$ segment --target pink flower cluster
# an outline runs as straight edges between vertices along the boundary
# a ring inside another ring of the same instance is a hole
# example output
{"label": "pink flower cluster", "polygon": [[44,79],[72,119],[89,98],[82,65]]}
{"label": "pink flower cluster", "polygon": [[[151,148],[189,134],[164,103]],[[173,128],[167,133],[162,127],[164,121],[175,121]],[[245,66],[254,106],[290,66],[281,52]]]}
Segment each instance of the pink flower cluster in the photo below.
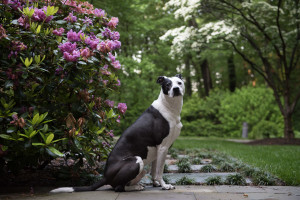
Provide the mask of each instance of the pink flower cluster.
{"label": "pink flower cluster", "polygon": [[110,108],[113,108],[114,106],[114,101],[112,101],[108,99],[104,101]]}
{"label": "pink flower cluster", "polygon": [[69,30],[67,34],[67,39],[71,42],[77,42],[81,41],[81,37],[85,36],[83,35],[85,34],[81,32],[83,31],[79,31],[78,33],[74,32],[71,28],[70,32]]}
{"label": "pink flower cluster", "polygon": [[107,26],[110,27],[111,30],[114,30],[118,24],[119,20],[117,17],[112,17],[110,21],[108,22]]}
{"label": "pink flower cluster", "polygon": [[121,81],[118,79],[116,84],[114,85],[118,86],[121,86]]}
{"label": "pink flower cluster", "polygon": [[72,14],[74,13],[69,13],[69,15],[68,16],[64,18],[64,20],[72,23],[77,21],[77,17]]}
{"label": "pink flower cluster", "polygon": [[97,47],[100,41],[99,38],[98,38],[94,36],[88,36],[87,38],[86,36],[85,42],[88,46],[89,44],[89,47],[93,50],[97,49]]}
{"label": "pink flower cluster", "polygon": [[10,55],[9,53],[8,57],[10,60],[11,56],[15,55],[16,57],[18,54],[18,52],[22,51],[27,49],[27,47],[23,42],[17,41],[12,41],[10,48],[11,50]]}
{"label": "pink flower cluster", "polygon": [[77,44],[75,43],[68,42],[61,44],[58,46],[60,50],[61,50],[63,54],[63,58],[67,61],[69,62],[73,62],[77,61],[77,60],[80,56],[80,52],[81,51],[77,50]]}
{"label": "pink flower cluster", "polygon": [[75,12],[86,14],[94,14],[94,9],[93,5],[87,2],[88,1],[82,2],[81,2],[73,0],[65,0],[67,1],[62,1],[63,3],[72,7]]}
{"label": "pink flower cluster", "polygon": [[104,10],[100,9],[98,9],[96,8],[93,13],[95,13],[93,14],[97,17],[103,18],[106,14]]}
{"label": "pink flower cluster", "polygon": [[17,11],[20,9],[22,10],[25,4],[25,3],[19,0],[4,0],[3,3],[8,5],[12,8]]}
{"label": "pink flower cluster", "polygon": [[86,18],[83,20],[84,21],[82,22],[88,26],[93,25],[93,24],[92,20],[88,17],[84,17]]}
{"label": "pink flower cluster", "polygon": [[102,36],[107,38],[108,39],[114,40],[118,40],[120,39],[120,35],[119,32],[115,31],[111,31],[110,29],[106,28],[105,29],[102,33]]}
{"label": "pink flower cluster", "polygon": [[0,24],[0,40],[5,37],[7,37],[5,28]]}
{"label": "pink flower cluster", "polygon": [[100,70],[103,75],[107,75],[108,76],[112,74],[110,73],[112,72],[108,71],[108,65],[104,65],[101,69],[102,70]]}
{"label": "pink flower cluster", "polygon": [[87,61],[87,59],[91,56],[92,56],[93,53],[91,52],[89,48],[85,47],[87,48],[81,49],[80,48],[80,52],[82,59],[83,57],[83,60]]}
{"label": "pink flower cluster", "polygon": [[[46,23],[52,20],[53,18],[53,16],[49,16],[47,17],[45,13],[47,13],[47,8],[45,5],[44,7],[40,9],[36,8],[35,7],[34,10],[35,10],[33,15],[32,17],[34,21],[41,22],[45,21]],[[32,8],[30,8],[32,9],[34,9]]]}
{"label": "pink flower cluster", "polygon": [[58,36],[62,36],[62,35],[64,32],[65,31],[64,28],[59,28],[52,31],[53,34]]}
{"label": "pink flower cluster", "polygon": [[120,113],[125,114],[126,110],[127,110],[127,106],[126,103],[120,103],[118,104],[118,108],[120,112]]}
{"label": "pink flower cluster", "polygon": [[107,41],[103,41],[98,45],[97,49],[102,52],[104,53],[108,53],[109,52],[120,48],[121,46],[121,42],[116,40],[112,41],[114,40],[105,40]]}
{"label": "pink flower cluster", "polygon": [[120,69],[121,68],[121,64],[120,63],[118,60],[115,60],[115,61],[111,63],[114,68],[116,69]]}
{"label": "pink flower cluster", "polygon": [[25,28],[26,29],[28,29],[30,27],[28,19],[27,19],[24,17],[20,17],[17,21],[19,25]]}

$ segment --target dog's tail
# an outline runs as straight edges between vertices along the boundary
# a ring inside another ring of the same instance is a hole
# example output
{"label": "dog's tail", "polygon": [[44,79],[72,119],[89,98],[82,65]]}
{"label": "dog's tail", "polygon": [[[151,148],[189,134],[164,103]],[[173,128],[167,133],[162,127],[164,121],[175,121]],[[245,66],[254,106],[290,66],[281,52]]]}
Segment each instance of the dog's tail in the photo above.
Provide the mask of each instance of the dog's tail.
{"label": "dog's tail", "polygon": [[67,193],[76,192],[89,191],[93,191],[106,184],[107,183],[105,178],[104,178],[90,186],[76,187],[63,187],[55,189],[50,191],[50,193]]}

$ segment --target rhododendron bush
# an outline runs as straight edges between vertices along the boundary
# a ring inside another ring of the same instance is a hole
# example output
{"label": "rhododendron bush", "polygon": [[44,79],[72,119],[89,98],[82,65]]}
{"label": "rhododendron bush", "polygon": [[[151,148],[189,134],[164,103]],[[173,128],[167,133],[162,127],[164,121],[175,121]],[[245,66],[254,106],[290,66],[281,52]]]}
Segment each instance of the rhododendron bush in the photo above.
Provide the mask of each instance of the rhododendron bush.
{"label": "rhododendron bush", "polygon": [[87,2],[71,0],[2,0],[0,4],[0,60],[1,64],[0,73],[0,163],[1,169],[15,169],[27,167],[36,167],[44,165],[57,156],[73,159],[81,164],[84,157],[92,167],[96,161],[106,158],[111,148],[114,127],[120,123],[121,116],[125,114],[127,108],[125,103],[117,103],[109,99],[109,95],[118,90],[121,83],[117,76],[121,65],[115,56],[121,45],[119,40],[120,34],[115,30],[118,23],[118,18],[109,16],[104,10],[96,8]]}

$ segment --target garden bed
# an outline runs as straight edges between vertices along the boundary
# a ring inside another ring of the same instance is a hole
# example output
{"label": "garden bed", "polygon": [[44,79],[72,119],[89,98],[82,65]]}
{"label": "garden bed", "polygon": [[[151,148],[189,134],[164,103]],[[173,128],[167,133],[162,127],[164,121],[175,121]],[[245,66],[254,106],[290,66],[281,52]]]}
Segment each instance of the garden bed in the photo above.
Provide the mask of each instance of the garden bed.
{"label": "garden bed", "polygon": [[[210,151],[203,149],[189,150],[181,152],[175,149],[170,149],[169,154],[165,163],[164,174],[164,178],[165,182],[177,185],[248,185],[284,185],[284,182],[268,173],[252,167],[243,163],[238,160],[221,153],[214,151]],[[152,185],[151,176],[149,173],[142,179],[142,184]]]}
{"label": "garden bed", "polygon": [[291,139],[277,138],[265,138],[267,139],[256,140],[248,142],[245,144],[254,145],[300,145],[300,139],[298,138]]}

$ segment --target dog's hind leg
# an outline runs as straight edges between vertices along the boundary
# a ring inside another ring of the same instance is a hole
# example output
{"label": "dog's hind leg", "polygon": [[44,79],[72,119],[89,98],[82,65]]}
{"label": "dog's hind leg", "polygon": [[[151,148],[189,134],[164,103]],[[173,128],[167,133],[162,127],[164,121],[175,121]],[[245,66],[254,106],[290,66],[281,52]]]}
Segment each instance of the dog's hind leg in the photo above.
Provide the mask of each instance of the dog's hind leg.
{"label": "dog's hind leg", "polygon": [[117,164],[120,166],[119,170],[114,176],[110,184],[113,186],[116,192],[124,192],[126,188],[124,187],[127,185],[128,185],[134,180],[142,173],[143,169],[143,162],[141,158],[137,156],[135,157],[129,157],[125,159],[124,159],[120,162]]}

